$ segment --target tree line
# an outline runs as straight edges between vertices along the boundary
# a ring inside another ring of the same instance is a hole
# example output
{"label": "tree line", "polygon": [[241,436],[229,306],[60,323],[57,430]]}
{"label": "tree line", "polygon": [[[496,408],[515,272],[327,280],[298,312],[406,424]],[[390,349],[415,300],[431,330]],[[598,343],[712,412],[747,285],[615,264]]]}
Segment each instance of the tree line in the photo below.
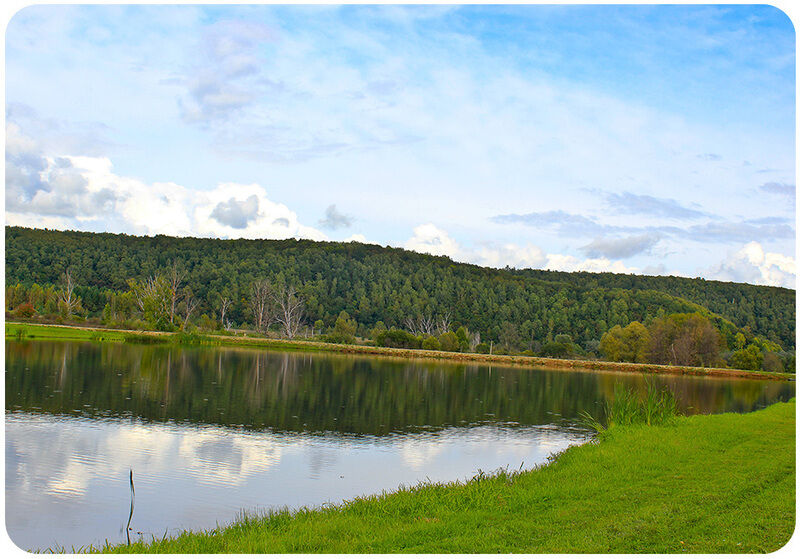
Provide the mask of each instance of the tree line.
{"label": "tree line", "polygon": [[760,337],[754,337],[749,341],[742,331],[735,333],[732,345],[728,345],[726,339],[707,317],[697,313],[680,313],[654,319],[647,325],[634,321],[624,327],[616,325],[603,335],[598,348],[603,356],[610,361],[648,363],[708,367],[729,367],[748,370],[763,370],[777,372],[795,372],[795,355],[793,351],[785,351],[777,344]]}
{"label": "tree line", "polygon": [[[700,313],[721,333],[727,348],[734,348],[738,332],[750,343],[762,338],[790,351],[794,349],[794,290],[684,278],[490,269],[397,249],[354,243],[330,243],[298,240],[266,241],[149,237],[40,230],[10,227],[6,228],[6,312],[60,316],[70,315],[119,327],[147,326],[170,330],[192,327],[278,331],[286,337],[327,335],[373,339],[382,328],[399,341],[401,330],[423,341],[435,337],[441,347],[450,347],[450,337],[439,339],[447,331],[455,336],[461,327],[473,337],[467,344],[476,350],[483,343],[494,351],[552,353],[575,350],[600,355],[600,339],[615,326],[623,328],[635,321],[645,325],[668,315]],[[67,273],[73,287],[65,290]]]}

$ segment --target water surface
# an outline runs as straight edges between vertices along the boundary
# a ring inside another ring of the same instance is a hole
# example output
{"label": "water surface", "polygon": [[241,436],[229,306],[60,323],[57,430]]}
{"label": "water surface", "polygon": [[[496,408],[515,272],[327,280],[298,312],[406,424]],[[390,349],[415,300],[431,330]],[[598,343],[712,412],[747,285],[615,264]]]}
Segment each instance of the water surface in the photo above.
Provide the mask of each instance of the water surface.
{"label": "water surface", "polygon": [[[589,434],[575,424],[581,409],[599,415],[616,382],[639,386],[644,380],[639,375],[571,372],[340,355],[273,352],[223,348],[180,348],[157,345],[6,341],[6,524],[12,540],[26,550],[124,541],[130,503],[128,476],[132,468],[136,487],[135,511],[131,525],[133,537],[156,538],[185,529],[209,529],[234,520],[239,512],[321,505],[424,481],[465,480],[482,471],[533,466],[570,445],[584,442]],[[662,377],[657,382],[671,386],[686,413],[745,412],[794,396],[794,383],[690,377]]]}

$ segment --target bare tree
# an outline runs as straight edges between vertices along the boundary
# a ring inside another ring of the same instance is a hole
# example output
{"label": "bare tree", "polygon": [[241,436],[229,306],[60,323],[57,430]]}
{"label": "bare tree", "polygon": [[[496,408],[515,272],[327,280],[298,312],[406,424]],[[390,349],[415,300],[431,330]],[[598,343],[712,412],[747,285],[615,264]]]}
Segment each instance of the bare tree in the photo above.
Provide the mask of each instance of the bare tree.
{"label": "bare tree", "polygon": [[135,280],[130,280],[129,285],[137,305],[143,314],[146,320],[153,322],[155,324],[173,324],[170,320],[170,305],[171,299],[169,289],[170,288],[168,280],[162,275],[158,274],[147,278],[144,282],[139,282]]}
{"label": "bare tree", "polygon": [[437,323],[437,333],[440,334],[451,330],[451,314],[449,310],[445,314],[440,317]]}
{"label": "bare tree", "polygon": [[479,332],[473,332],[469,334],[469,348],[470,352],[474,352],[478,344],[480,344],[481,338]]}
{"label": "bare tree", "polygon": [[267,279],[259,279],[253,285],[251,291],[250,308],[253,315],[254,323],[257,331],[262,332],[266,332],[275,321],[276,317],[275,307],[276,301],[276,295],[274,289]]}
{"label": "bare tree", "polygon": [[407,317],[404,321],[404,325],[406,330],[415,335],[419,335],[419,331],[416,319],[411,317]]}
{"label": "bare tree", "polygon": [[232,302],[229,297],[222,297],[220,305],[221,305],[220,310],[220,322],[223,328],[227,330],[228,329],[228,325],[225,320],[227,311],[229,309]]}
{"label": "bare tree", "polygon": [[180,286],[186,274],[185,270],[178,268],[177,262],[173,261],[169,276],[170,309],[170,324],[174,324],[174,319]]}
{"label": "bare tree", "polygon": [[281,325],[284,334],[287,338],[291,339],[295,337],[299,331],[304,317],[304,301],[298,294],[293,286],[285,286],[275,291],[275,300],[278,307],[277,322]]}
{"label": "bare tree", "polygon": [[184,319],[181,328],[182,330],[185,329],[189,321],[189,319],[192,313],[196,308],[199,302],[199,301],[187,294],[185,301],[185,310]]}
{"label": "bare tree", "polygon": [[416,335],[424,334],[430,336],[435,334],[436,326],[436,322],[431,315],[421,315],[414,318],[409,317],[405,319],[404,324],[407,330]]}
{"label": "bare tree", "polygon": [[62,288],[57,294],[62,313],[65,318],[70,317],[77,309],[80,304],[80,298],[74,294],[75,283],[70,268],[67,268],[62,276]]}

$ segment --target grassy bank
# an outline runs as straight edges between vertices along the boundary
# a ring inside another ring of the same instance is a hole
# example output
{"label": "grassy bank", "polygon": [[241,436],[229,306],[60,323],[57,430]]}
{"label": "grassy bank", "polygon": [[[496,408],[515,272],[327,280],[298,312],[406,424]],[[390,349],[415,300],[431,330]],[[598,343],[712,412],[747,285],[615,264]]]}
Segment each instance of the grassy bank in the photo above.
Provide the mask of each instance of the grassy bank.
{"label": "grassy bank", "polygon": [[103,552],[194,553],[396,553],[573,553],[709,553],[772,552],[786,543],[793,533],[795,521],[795,400],[752,413],[679,418],[666,426],[615,427],[606,432],[601,442],[568,449],[554,462],[537,470],[477,477],[468,483],[430,484],[375,497],[359,498],[338,507],[252,518],[206,533],[187,533],[170,540],[108,548]]}
{"label": "grassy bank", "polygon": [[439,359],[462,362],[472,362],[522,366],[540,368],[591,371],[616,371],[655,374],[668,374],[714,376],[784,380],[794,378],[793,374],[738,370],[734,369],[697,367],[548,358],[517,355],[493,355],[413,349],[401,349],[360,345],[339,344],[302,340],[285,340],[260,337],[221,335],[172,334],[160,332],[141,332],[73,326],[62,326],[7,322],[5,328],[6,339],[67,339],[78,340],[152,342],[169,341],[177,343],[219,345],[285,350],[320,351],[355,354],[382,355],[406,358]]}

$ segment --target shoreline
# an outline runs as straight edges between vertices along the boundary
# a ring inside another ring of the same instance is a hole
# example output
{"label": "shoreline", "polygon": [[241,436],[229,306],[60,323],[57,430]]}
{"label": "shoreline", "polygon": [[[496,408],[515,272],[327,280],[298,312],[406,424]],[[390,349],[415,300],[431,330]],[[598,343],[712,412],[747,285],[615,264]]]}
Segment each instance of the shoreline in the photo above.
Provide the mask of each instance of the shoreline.
{"label": "shoreline", "polygon": [[[361,497],[318,509],[278,510],[242,518],[209,531],[186,530],[176,536],[84,549],[79,552],[122,553],[618,553],[768,553],[778,550],[791,539],[795,518],[794,453],[795,399],[751,413],[680,417],[662,426],[639,425],[612,429],[595,443],[572,446],[547,463],[528,470],[480,473],[467,482],[426,483]],[[751,521],[754,506],[759,513],[758,522]]]}
{"label": "shoreline", "polygon": [[[259,337],[211,334],[197,334],[199,345],[213,345],[270,349],[314,351],[360,355],[386,356],[408,359],[441,360],[462,363],[492,364],[574,371],[682,375],[790,381],[795,379],[795,374],[731,369],[683,366],[551,358],[519,355],[498,355],[450,352],[435,350],[390,348],[386,347],[333,343],[307,340],[289,340]],[[43,335],[29,335],[24,339],[64,339],[124,342],[126,337],[165,338],[170,341],[177,333],[150,331],[139,331],[85,326],[63,325],[6,321],[6,339],[15,339],[15,329],[24,328],[46,329]],[[80,332],[84,335],[53,335],[57,332],[66,334],[72,331]],[[109,334],[107,338],[97,333]]]}

